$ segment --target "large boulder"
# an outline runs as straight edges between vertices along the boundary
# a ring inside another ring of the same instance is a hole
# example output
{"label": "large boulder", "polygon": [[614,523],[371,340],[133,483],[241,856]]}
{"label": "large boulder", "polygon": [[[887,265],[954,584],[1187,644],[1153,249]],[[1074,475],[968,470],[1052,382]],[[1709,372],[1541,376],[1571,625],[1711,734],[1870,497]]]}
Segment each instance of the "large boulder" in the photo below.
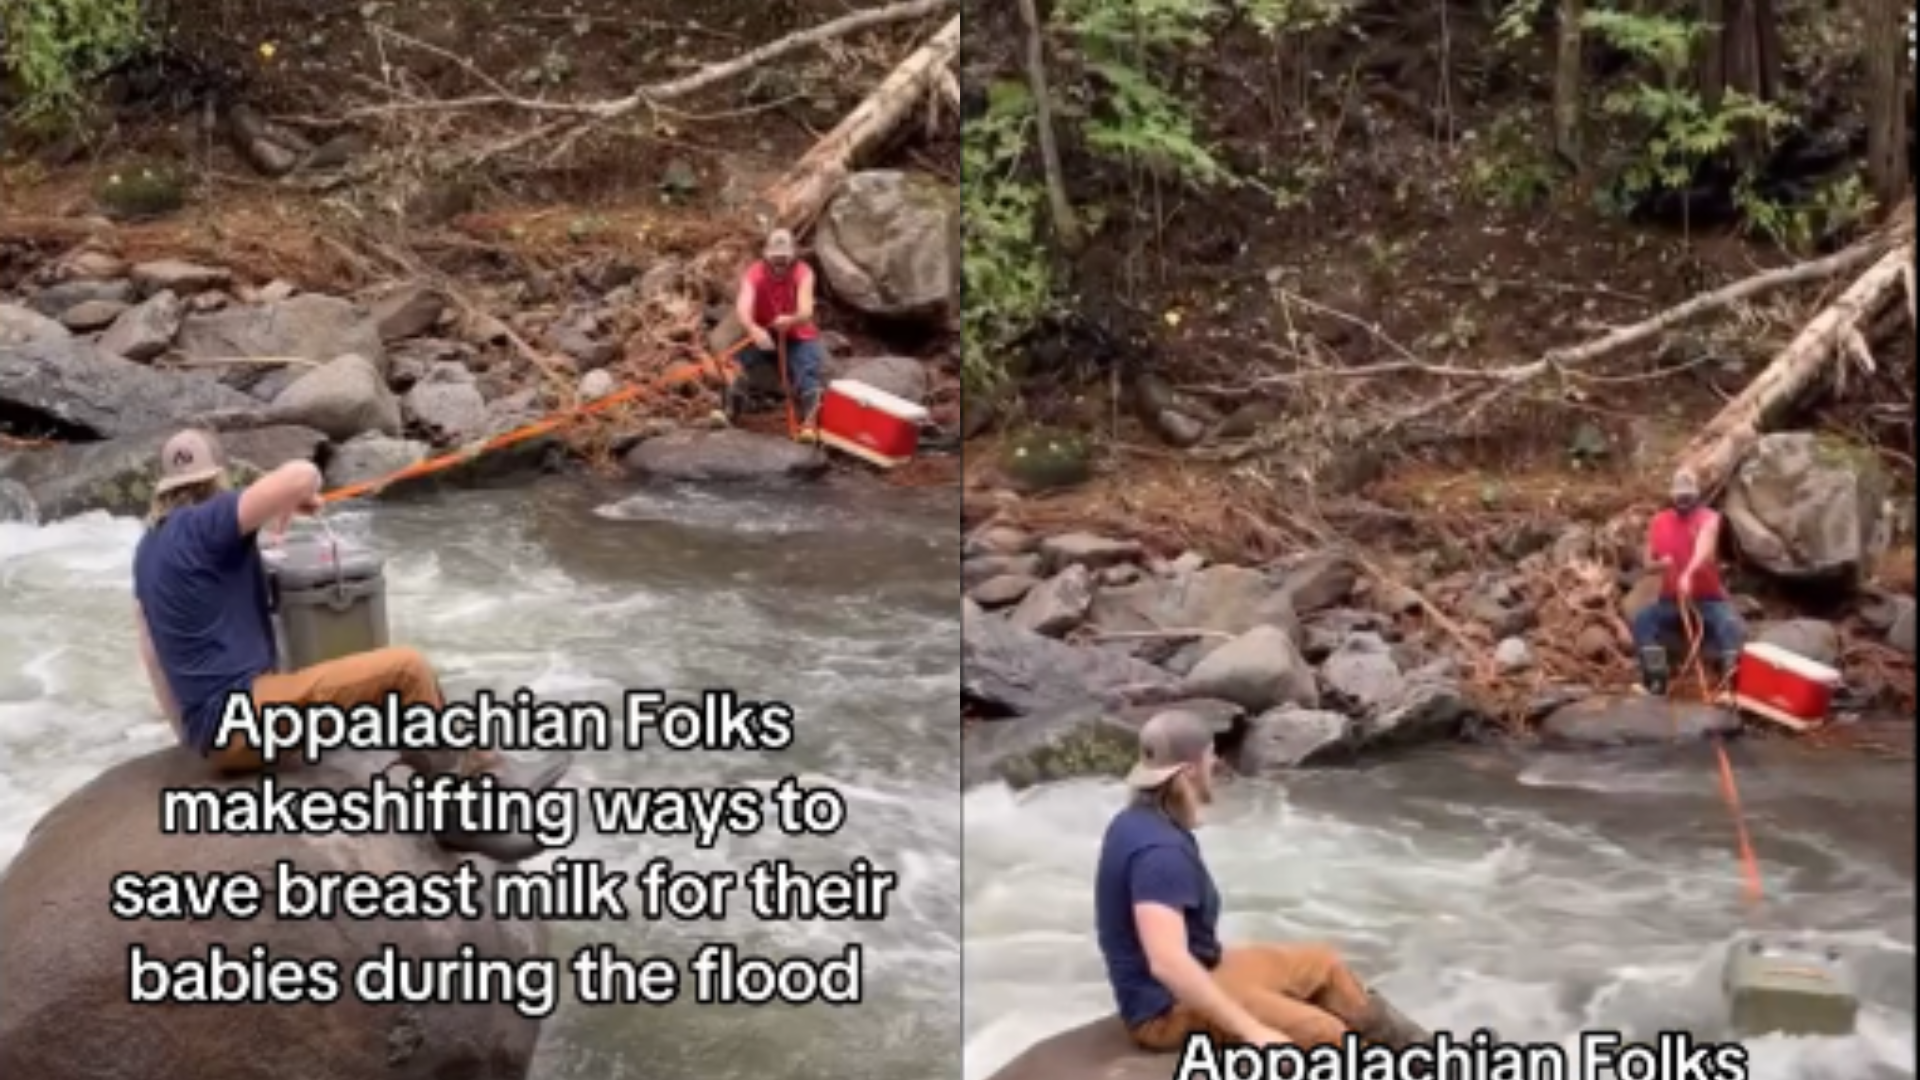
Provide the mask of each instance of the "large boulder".
{"label": "large boulder", "polygon": [[995,1071],[988,1080],[1167,1080],[1176,1073],[1180,1056],[1147,1052],[1134,1044],[1118,1016],[1107,1016],[1061,1032],[1040,1041]]}
{"label": "large boulder", "polygon": [[1741,555],[1768,574],[1788,580],[1855,582],[1870,569],[1878,550],[1882,503],[1888,491],[1884,472],[1870,454],[1811,432],[1786,432],[1763,436],[1733,475],[1724,505],[1725,516]]}
{"label": "large boulder", "polygon": [[1540,733],[1546,742],[1569,746],[1600,747],[1695,741],[1739,734],[1743,723],[1737,713],[1710,705],[1649,696],[1614,696],[1603,695],[1564,705],[1554,710],[1542,723]]}
{"label": "large boulder", "polygon": [[397,437],[403,433],[403,415],[400,400],[389,390],[377,365],[364,356],[349,353],[307,372],[280,392],[274,400],[271,413],[278,421],[309,426],[343,442],[367,432]]}
{"label": "large boulder", "polygon": [[829,463],[819,450],[792,440],[735,429],[674,431],[642,442],[627,453],[623,462],[629,470],[663,479],[681,481],[735,481],[768,480],[815,476],[825,471]]}
{"label": "large boulder", "polygon": [[178,426],[209,414],[257,409],[257,402],[201,373],[158,370],[111,354],[84,341],[68,337],[41,337],[9,345],[0,342],[0,407],[9,406],[46,417],[60,425],[97,438],[111,438]]}
{"label": "large boulder", "polygon": [[932,319],[945,313],[953,294],[952,218],[960,212],[953,192],[938,181],[890,169],[856,173],[846,180],[823,215],[816,233],[817,254],[827,281],[837,298],[868,314],[887,318]]}
{"label": "large boulder", "polygon": [[[158,815],[162,790],[196,787],[220,791],[257,784],[256,778],[216,779],[197,757],[171,748],[126,762],[102,774],[43,816],[0,881],[0,1076],[53,1080],[89,1080],[119,1076],[215,1080],[365,1080],[369,1077],[422,1080],[464,1076],[518,1080],[527,1074],[541,1025],[505,1003],[369,1004],[352,992],[351,972],[389,947],[411,958],[451,957],[470,945],[480,958],[522,962],[547,956],[543,926],[502,920],[362,918],[282,919],[274,917],[276,864],[286,860],[306,876],[330,872],[397,876],[451,873],[460,862],[417,835],[182,835],[162,833]],[[329,959],[341,964],[342,993],[330,1004],[136,1004],[129,999],[130,951],[137,946],[150,958],[176,962],[220,950],[244,958],[258,945],[279,961]],[[109,908],[117,876],[244,874],[260,880],[267,908],[259,917],[123,921]],[[366,783],[366,771],[350,764],[285,771],[278,778],[283,788],[336,790]],[[481,909],[489,908],[491,863],[475,858]]]}
{"label": "large boulder", "polygon": [[1176,681],[1167,672],[1117,651],[1101,647],[1078,647],[1034,633],[986,612],[971,600],[962,600],[962,699],[1001,715],[1029,715],[1093,701],[1113,706],[1138,703],[1160,693],[1162,700],[1169,700]]}
{"label": "large boulder", "polygon": [[[324,364],[349,353],[369,359],[384,380],[388,362],[379,329],[372,313],[343,299],[315,294],[304,294],[272,302],[232,307],[188,316],[180,327],[173,346],[189,359],[223,360],[219,378],[228,385],[245,390],[262,401],[270,401],[309,368],[284,363],[289,357]],[[233,363],[240,358],[261,359],[261,364]]]}
{"label": "large boulder", "polygon": [[[0,455],[0,477],[20,483],[31,494],[44,519],[53,520],[95,510],[135,517],[146,513],[157,478],[160,447],[174,431],[166,430],[94,443],[67,444]],[[316,460],[327,439],[321,432],[291,424],[222,433],[219,437],[235,484],[244,483],[291,460]]]}

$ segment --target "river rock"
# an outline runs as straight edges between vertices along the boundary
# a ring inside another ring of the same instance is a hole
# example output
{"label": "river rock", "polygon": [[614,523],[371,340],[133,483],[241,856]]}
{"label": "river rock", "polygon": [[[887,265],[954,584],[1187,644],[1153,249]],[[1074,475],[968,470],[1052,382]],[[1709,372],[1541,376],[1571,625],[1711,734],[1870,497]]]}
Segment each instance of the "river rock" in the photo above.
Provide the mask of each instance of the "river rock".
{"label": "river rock", "polygon": [[1022,629],[997,616],[989,614],[969,599],[962,599],[962,698],[1002,715],[1030,715],[1093,700],[1114,707],[1136,703],[1140,695],[1171,690],[1175,681],[1168,673],[1116,651],[1076,647]]}
{"label": "river rock", "polygon": [[0,302],[0,347],[4,347],[45,340],[65,340],[72,337],[71,332],[57,320],[25,307],[7,303]]}
{"label": "river rock", "polygon": [[1140,724],[1096,704],[1077,704],[1014,720],[988,721],[971,728],[963,754],[963,785],[969,788],[998,781],[1016,790],[1075,777],[1122,776],[1138,758],[1138,732]]}
{"label": "river rock", "polygon": [[963,559],[961,570],[963,589],[970,589],[990,579],[1003,576],[1015,576],[1038,579],[1042,572],[1042,559],[1036,554],[1020,555],[983,555]]}
{"label": "river rock", "polygon": [[385,384],[382,375],[370,359],[351,353],[307,372],[281,391],[273,401],[271,413],[278,421],[313,427],[342,442],[364,433],[376,433],[399,437],[404,427],[400,403]]}
{"label": "river rock", "polygon": [[61,315],[60,321],[70,330],[77,333],[89,333],[97,331],[109,325],[124,312],[129,310],[129,305],[121,302],[105,300],[90,300],[69,308]]}
{"label": "river rock", "polygon": [[1282,587],[1296,616],[1309,614],[1344,603],[1351,597],[1357,578],[1356,569],[1351,561],[1337,552],[1316,552],[1285,561],[1275,568],[1281,575]]}
{"label": "river rock", "polygon": [[111,438],[179,426],[196,416],[221,410],[247,410],[258,404],[246,396],[223,386],[204,373],[159,371],[105,352],[93,344],[70,337],[41,339],[14,345],[0,345],[0,403],[38,413],[99,438]]}
{"label": "river rock", "polygon": [[1773,575],[1788,580],[1854,582],[1871,567],[1885,486],[1883,472],[1869,455],[1810,432],[1788,432],[1763,435],[1732,476],[1725,502],[1724,514],[1740,553],[1752,564]]}
{"label": "river rock", "polygon": [[227,288],[232,282],[231,273],[225,269],[203,266],[185,261],[169,259],[137,264],[131,270],[132,282],[142,296],[149,296],[162,291],[171,291],[178,295],[190,295],[209,290]]}
{"label": "river rock", "polygon": [[629,470],[669,480],[688,481],[753,481],[817,476],[826,469],[828,462],[818,450],[783,438],[733,429],[713,431],[685,430],[672,432],[640,443],[626,454],[624,463]]}
{"label": "river rock", "polygon": [[380,296],[369,305],[371,318],[382,341],[389,344],[428,333],[437,325],[446,308],[447,298],[437,289],[421,283],[407,283]]}
{"label": "river rock", "polygon": [[1367,635],[1379,641],[1391,660],[1391,651],[1388,642],[1393,626],[1388,618],[1376,612],[1347,608],[1332,608],[1315,614],[1301,623],[1299,640],[1302,654],[1310,663],[1321,665],[1358,635]]}
{"label": "river rock", "polygon": [[1796,655],[1831,668],[1838,669],[1841,649],[1841,641],[1838,629],[1831,623],[1822,620],[1807,618],[1797,618],[1769,624],[1760,627],[1754,637],[1755,642],[1766,643]]}
{"label": "river rock", "polygon": [[953,290],[953,218],[960,210],[948,187],[928,178],[893,170],[872,170],[853,174],[844,181],[822,216],[815,235],[818,260],[836,297],[867,314],[889,318],[932,319],[944,314]]}
{"label": "river rock", "polygon": [[[172,748],[129,760],[101,774],[43,815],[0,880],[0,1076],[49,1080],[91,1080],[111,1076],[244,1080],[281,1076],[318,1080],[427,1080],[457,1076],[524,1078],[542,1026],[505,1003],[364,1004],[350,991],[352,970],[390,945],[406,957],[450,957],[467,945],[487,959],[526,960],[549,954],[543,925],[495,919],[273,919],[274,865],[286,859],[304,874],[424,875],[453,873],[461,860],[418,835],[169,835],[158,828],[161,791],[194,788],[225,790],[259,784],[258,778],[216,779],[199,758]],[[243,957],[257,944],[278,958],[339,960],[344,992],[330,1005],[133,1004],[128,993],[130,950],[167,961],[206,956],[215,946]],[[262,881],[268,915],[251,919],[121,921],[107,906],[117,876],[244,874]],[[281,788],[339,790],[368,782],[364,769],[325,765],[278,772]],[[474,857],[483,911],[490,907],[492,863]]]}
{"label": "river rock", "polygon": [[1289,706],[1260,713],[1250,721],[1246,733],[1235,748],[1231,763],[1236,772],[1249,776],[1262,776],[1292,768],[1342,759],[1354,753],[1358,744],[1358,727],[1356,721],[1338,712]]}
{"label": "river rock", "polygon": [[1651,696],[1598,696],[1558,708],[1541,723],[1541,736],[1549,742],[1581,746],[1614,746],[1682,741],[1737,734],[1741,728],[1741,718],[1734,712],[1709,705]]}
{"label": "river rock", "polygon": [[[40,524],[41,519],[36,502],[30,490],[23,484],[12,479],[0,478],[0,523],[22,523],[32,525]],[[5,460],[0,458],[0,468],[4,468]]]}
{"label": "river rock", "polygon": [[1019,574],[1001,574],[987,579],[968,591],[967,595],[984,608],[997,608],[1017,603],[1041,582],[1035,577]]}
{"label": "river rock", "polygon": [[424,460],[432,453],[429,444],[413,440],[394,438],[376,433],[369,433],[354,438],[334,448],[322,468],[325,482],[329,488],[338,488],[383,478]]}
{"label": "river rock", "polygon": [[146,362],[158,356],[171,346],[184,318],[184,307],[177,294],[169,290],[161,290],[119,316],[99,340],[100,348],[133,361]]}
{"label": "river rock", "polygon": [[1034,552],[1038,546],[1038,538],[1022,529],[1001,525],[990,525],[979,529],[967,536],[963,544],[963,557],[970,558],[981,555],[1022,555]]}
{"label": "river rock", "polygon": [[[189,315],[181,326],[174,345],[188,359],[295,358],[323,365],[343,355],[359,355],[370,361],[383,380],[387,372],[386,352],[378,330],[368,313],[343,299],[315,294],[303,294],[276,302],[233,307],[216,312]],[[247,391],[263,401],[273,401],[283,389],[311,368],[282,364],[223,364],[219,378],[228,385]]]}
{"label": "river rock", "polygon": [[1320,683],[1328,699],[1346,711],[1362,714],[1382,707],[1405,693],[1406,681],[1390,645],[1374,632],[1353,632],[1325,659],[1320,668]]}
{"label": "river rock", "polygon": [[1138,560],[1144,553],[1140,545],[1135,541],[1113,539],[1083,532],[1077,532],[1044,538],[1037,548],[1048,573],[1055,573],[1070,565],[1079,564],[1094,570],[1121,563]]}
{"label": "river rock", "polygon": [[1092,576],[1084,565],[1074,564],[1028,591],[1009,617],[1014,625],[1045,636],[1059,637],[1078,626],[1085,619],[1093,598]]}
{"label": "river rock", "polygon": [[1915,656],[1915,614],[1916,606],[1912,598],[1899,598],[1905,602],[1897,604],[1894,619],[1886,632],[1888,644],[1910,657]]}
{"label": "river rock", "polygon": [[868,385],[916,405],[924,403],[928,394],[930,381],[923,363],[911,357],[883,356],[857,362],[848,369],[844,378]]}
{"label": "river rock", "polygon": [[130,304],[139,298],[133,283],[126,280],[74,279],[50,285],[30,295],[26,301],[33,310],[51,318],[57,318],[69,309],[87,302],[99,300]]}
{"label": "river rock", "polygon": [[482,436],[487,432],[488,416],[486,403],[471,374],[463,365],[443,362],[434,366],[423,379],[414,385],[401,401],[403,418],[427,436],[429,442],[440,445],[464,443]]}
{"label": "river rock", "polygon": [[1222,645],[1199,661],[1183,681],[1184,692],[1192,696],[1225,699],[1256,713],[1287,704],[1314,707],[1319,705],[1319,691],[1312,671],[1285,630],[1269,625],[1258,626]]}
{"label": "river rock", "polygon": [[1493,661],[1496,670],[1504,674],[1515,674],[1529,669],[1533,663],[1533,656],[1526,641],[1518,637],[1509,637],[1500,641],[1494,650]]}
{"label": "river rock", "polygon": [[[1204,635],[1193,647],[1194,660],[1207,655],[1229,639],[1261,625],[1277,626],[1298,641],[1299,627],[1286,591],[1275,587],[1264,573],[1244,567],[1221,565],[1168,576],[1146,577],[1127,585],[1104,588],[1096,595],[1087,620],[1101,632],[1123,634],[1160,634],[1171,631],[1197,631]],[[1125,646],[1136,656],[1162,659],[1184,646],[1178,637],[1140,637]]]}
{"label": "river rock", "polygon": [[1170,1053],[1151,1053],[1135,1045],[1118,1016],[1108,1016],[1061,1032],[1036,1043],[993,1073],[987,1080],[1167,1080],[1179,1072],[1180,1055]]}
{"label": "river rock", "polygon": [[[147,512],[157,477],[161,445],[175,432],[167,429],[104,441],[65,444],[11,454],[0,453],[0,476],[24,485],[49,521],[95,510],[137,517]],[[297,426],[281,425],[220,433],[219,437],[234,483],[241,484],[290,460],[315,460],[327,440],[321,432]]]}

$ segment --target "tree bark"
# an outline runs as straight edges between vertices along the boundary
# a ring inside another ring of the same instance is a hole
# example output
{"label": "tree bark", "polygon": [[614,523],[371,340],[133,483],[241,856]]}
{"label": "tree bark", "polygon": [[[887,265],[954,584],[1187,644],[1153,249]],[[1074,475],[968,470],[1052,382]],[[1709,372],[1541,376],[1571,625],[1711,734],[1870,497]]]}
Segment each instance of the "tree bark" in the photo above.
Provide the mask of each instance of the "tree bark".
{"label": "tree bark", "polygon": [[820,139],[767,194],[769,225],[800,232],[815,219],[857,162],[886,140],[959,53],[961,19],[956,14],[931,40],[898,65],[888,77],[831,131]]}
{"label": "tree bark", "polygon": [[1864,272],[1839,298],[1813,318],[1752,382],[1717,414],[1683,452],[1681,465],[1694,473],[1704,494],[1720,490],[1769,424],[1804,398],[1828,373],[1830,364],[1849,360],[1867,367],[1873,362],[1858,326],[1902,288],[1913,259],[1910,221],[1906,242],[1897,244]]}
{"label": "tree bark", "polygon": [[1904,65],[1908,48],[1907,21],[1913,15],[1909,0],[1867,0],[1866,36],[1868,133],[1868,173],[1871,190],[1882,205],[1892,205],[1911,189],[1911,172],[1906,119]]}
{"label": "tree bark", "polygon": [[1036,126],[1052,220],[1057,240],[1068,250],[1077,249],[1080,237],[1078,224],[1067,194],[1054,130],[1045,61],[1043,30],[1034,0],[1018,0],[1020,14],[1025,25],[1024,64],[1031,94],[1034,99]]}
{"label": "tree bark", "polygon": [[1553,95],[1554,151],[1578,172],[1584,174],[1585,166],[1582,142],[1583,38],[1581,22],[1584,16],[1585,0],[1560,0],[1557,14],[1556,59]]}

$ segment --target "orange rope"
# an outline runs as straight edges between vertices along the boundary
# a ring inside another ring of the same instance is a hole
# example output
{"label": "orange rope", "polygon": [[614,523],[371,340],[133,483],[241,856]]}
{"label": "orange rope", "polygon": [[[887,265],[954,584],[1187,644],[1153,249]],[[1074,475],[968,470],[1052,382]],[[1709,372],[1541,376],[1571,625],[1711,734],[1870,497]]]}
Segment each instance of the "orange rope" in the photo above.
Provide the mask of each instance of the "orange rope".
{"label": "orange rope", "polygon": [[324,493],[321,498],[322,503],[334,503],[376,493],[393,484],[444,471],[473,460],[483,454],[508,447],[557,430],[584,417],[598,413],[627,402],[648,398],[709,375],[725,378],[724,364],[738,355],[749,342],[743,339],[718,357],[677,364],[667,369],[659,378],[613,392],[586,405],[553,413],[540,420],[490,438],[481,443],[416,463],[379,478],[349,485]]}
{"label": "orange rope", "polygon": [[[1717,759],[1721,795],[1728,808],[1735,829],[1738,853],[1744,880],[1744,894],[1750,915],[1764,899],[1762,878],[1743,812],[1734,770],[1723,739],[1716,734],[1712,737]],[[1702,660],[1704,629],[1703,621],[1690,599],[1682,598],[1679,604],[1683,628],[1688,639],[1689,653],[1677,675],[1683,675],[1690,666],[1695,673],[1704,702],[1711,704],[1715,696],[1707,678]],[[1677,709],[1673,718],[1678,729]]]}

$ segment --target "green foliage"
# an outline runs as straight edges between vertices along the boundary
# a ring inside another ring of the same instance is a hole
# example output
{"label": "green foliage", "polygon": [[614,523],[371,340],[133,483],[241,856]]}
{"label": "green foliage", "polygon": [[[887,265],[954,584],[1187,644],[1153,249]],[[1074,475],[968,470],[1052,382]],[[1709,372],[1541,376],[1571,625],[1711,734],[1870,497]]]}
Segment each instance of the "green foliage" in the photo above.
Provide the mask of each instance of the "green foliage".
{"label": "green foliage", "polygon": [[962,142],[964,246],[963,255],[963,380],[968,394],[991,395],[1009,377],[1004,351],[1051,304],[1052,286],[1045,253],[1037,235],[1037,217],[1044,195],[1037,183],[1021,179],[1020,169],[1029,147],[1034,112],[1032,99],[1021,82],[1000,82],[991,87],[987,111],[964,125]]}
{"label": "green foliage", "polygon": [[1807,251],[1823,238],[1843,232],[1869,220],[1878,205],[1857,170],[1825,183],[1803,202],[1785,203],[1768,198],[1757,191],[1748,177],[1735,188],[1735,198],[1748,232],[1758,234],[1787,250]]}
{"label": "green foliage", "polygon": [[1230,173],[1198,138],[1195,113],[1164,70],[1180,71],[1184,53],[1211,47],[1210,23],[1224,11],[1214,0],[1065,0],[1055,11],[1055,23],[1076,38],[1085,70],[1099,81],[1105,109],[1085,116],[1079,130],[1087,148],[1095,153],[1171,171],[1188,181],[1200,184],[1231,182]]}
{"label": "green foliage", "polygon": [[84,85],[141,46],[145,40],[140,0],[8,0],[0,5],[0,78],[13,82],[23,97],[20,120],[43,121],[76,115],[82,109]]}

